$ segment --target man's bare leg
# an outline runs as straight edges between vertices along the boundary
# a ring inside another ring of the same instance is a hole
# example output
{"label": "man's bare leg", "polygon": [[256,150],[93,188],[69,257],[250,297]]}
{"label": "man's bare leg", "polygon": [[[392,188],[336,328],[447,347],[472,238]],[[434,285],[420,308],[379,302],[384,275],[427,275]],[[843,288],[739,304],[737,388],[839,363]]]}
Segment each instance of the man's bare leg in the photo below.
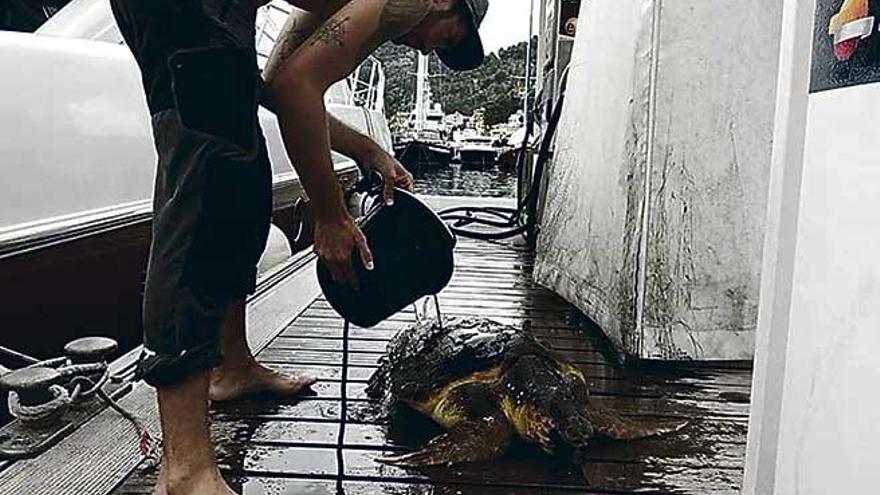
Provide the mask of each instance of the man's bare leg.
{"label": "man's bare leg", "polygon": [[209,437],[207,397],[210,371],[204,371],[172,386],[166,386],[158,389],[159,410],[163,435],[163,458],[157,483],[154,489],[154,495],[187,495],[194,494],[217,495],[229,495],[234,493],[223,480],[217,468],[213,448]]}
{"label": "man's bare leg", "polygon": [[224,318],[220,334],[223,363],[220,367],[214,369],[211,378],[209,396],[211,400],[220,401],[234,400],[249,395],[267,393],[280,397],[293,397],[316,381],[312,376],[286,376],[263,366],[255,360],[247,343],[245,331],[245,300],[235,300],[230,306]]}

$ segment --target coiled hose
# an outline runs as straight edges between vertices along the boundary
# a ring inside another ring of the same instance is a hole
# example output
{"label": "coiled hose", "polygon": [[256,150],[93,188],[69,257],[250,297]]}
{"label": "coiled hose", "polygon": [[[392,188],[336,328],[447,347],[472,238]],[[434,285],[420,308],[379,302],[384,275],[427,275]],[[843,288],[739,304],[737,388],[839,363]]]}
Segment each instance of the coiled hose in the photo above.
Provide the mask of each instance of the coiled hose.
{"label": "coiled hose", "polygon": [[[520,201],[515,208],[487,206],[459,206],[443,209],[437,213],[448,225],[455,234],[463,237],[482,240],[501,240],[523,235],[532,243],[536,234],[536,214],[542,177],[551,153],[550,148],[558,126],[564,99],[565,76],[563,77],[562,90],[554,105],[550,120],[542,138],[530,187],[527,193]],[[531,133],[531,121],[517,160],[517,165],[520,176],[525,165],[525,149]],[[484,227],[478,230],[469,227]]]}

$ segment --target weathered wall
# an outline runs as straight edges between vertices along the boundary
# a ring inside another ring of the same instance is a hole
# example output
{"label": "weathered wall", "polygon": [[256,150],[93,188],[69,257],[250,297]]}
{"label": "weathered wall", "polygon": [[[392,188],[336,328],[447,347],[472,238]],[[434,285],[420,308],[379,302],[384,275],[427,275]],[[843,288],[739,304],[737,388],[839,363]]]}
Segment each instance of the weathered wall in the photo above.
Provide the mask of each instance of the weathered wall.
{"label": "weathered wall", "polygon": [[619,2],[587,2],[583,4],[557,150],[550,171],[536,279],[558,291],[594,318],[617,345],[630,356],[657,359],[735,360],[752,358],[755,327],[773,114],[781,5],[753,0],[721,2],[628,0]]}
{"label": "weathered wall", "polygon": [[663,1],[659,21],[652,141],[649,165],[651,172],[648,217],[642,353],[643,357],[749,359],[753,354],[766,202],[767,181],[770,158],[781,8],[780,2],[745,0],[735,2]]}
{"label": "weathered wall", "polygon": [[570,68],[567,96],[560,123],[555,156],[548,170],[548,193],[545,198],[536,278],[576,304],[599,323],[617,345],[630,348],[638,345],[634,331],[636,314],[636,284],[647,146],[648,100],[650,65],[651,0],[618,2],[583,2],[576,41]]}

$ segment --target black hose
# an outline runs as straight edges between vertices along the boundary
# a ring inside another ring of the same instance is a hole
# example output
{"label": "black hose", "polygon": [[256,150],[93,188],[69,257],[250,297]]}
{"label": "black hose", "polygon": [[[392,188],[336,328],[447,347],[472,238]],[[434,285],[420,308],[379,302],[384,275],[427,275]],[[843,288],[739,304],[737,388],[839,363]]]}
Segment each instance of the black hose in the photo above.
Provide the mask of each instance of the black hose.
{"label": "black hose", "polygon": [[349,348],[350,324],[346,319],[343,324],[342,347],[342,361],[340,405],[341,410],[339,428],[337,439],[336,460],[337,464],[336,487],[336,495],[345,495],[345,489],[344,485],[345,477],[345,461],[344,454],[347,423],[348,403],[347,391],[348,381],[347,375],[349,362],[348,358]]}
{"label": "black hose", "polygon": [[[527,193],[519,202],[516,208],[476,206],[458,206],[444,209],[438,212],[439,217],[448,223],[451,230],[457,235],[467,238],[498,241],[511,238],[524,234],[530,241],[534,241],[536,230],[536,214],[540,188],[546,163],[551,155],[550,149],[561,115],[564,98],[564,89],[556,101],[541,143],[531,184]],[[517,161],[518,175],[522,177],[522,169],[525,165],[524,151],[531,132],[530,121]],[[463,227],[476,225],[489,228],[488,229],[474,230]],[[563,78],[562,89],[567,78]]]}
{"label": "black hose", "polygon": [[526,203],[526,212],[528,216],[527,220],[534,229],[536,224],[537,206],[539,198],[539,191],[543,176],[545,166],[551,155],[551,145],[560,121],[562,108],[565,94],[564,91],[567,74],[563,76],[561,87],[561,92],[552,112],[548,127],[542,140],[537,159],[530,189],[524,200]]}
{"label": "black hose", "polygon": [[448,222],[451,222],[453,226],[459,228],[472,223],[479,223],[483,225],[502,228],[509,227],[509,222],[505,221],[496,221],[488,219],[481,219],[468,215],[458,215],[444,214],[443,219]]}
{"label": "black hose", "polygon": [[40,362],[37,358],[21,353],[10,348],[4,346],[0,346],[0,354],[11,357],[20,361],[28,365],[36,364]]}

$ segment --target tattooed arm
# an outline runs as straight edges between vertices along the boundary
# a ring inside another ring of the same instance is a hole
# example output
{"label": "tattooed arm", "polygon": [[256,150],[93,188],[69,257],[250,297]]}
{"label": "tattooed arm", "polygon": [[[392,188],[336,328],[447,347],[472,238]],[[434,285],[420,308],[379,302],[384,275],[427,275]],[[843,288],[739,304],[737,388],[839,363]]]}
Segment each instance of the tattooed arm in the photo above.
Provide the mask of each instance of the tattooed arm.
{"label": "tattooed arm", "polygon": [[[311,12],[295,9],[288,18],[270,55],[262,74],[267,83],[274,83],[276,77],[297,77],[292,73],[284,73],[283,68],[314,31],[316,27],[320,26],[332,12]],[[389,162],[389,157],[383,156],[384,152],[372,139],[328,113],[328,125],[332,149],[354,159],[363,170],[369,170],[371,165]],[[402,0],[392,0],[390,8],[386,3],[382,20],[396,28],[407,26],[407,14],[415,13],[415,19],[420,18],[420,11],[427,8],[426,4],[416,12],[411,6],[409,10],[395,5]],[[263,99],[263,106],[276,113],[275,105],[271,98],[273,92],[267,91]],[[411,187],[411,175],[408,182],[396,183],[404,187]],[[323,1],[323,5],[332,5],[334,1]],[[415,0],[416,5],[425,0]]]}
{"label": "tattooed arm", "polygon": [[299,10],[293,10],[286,21],[270,53],[262,75],[267,83],[271,82],[278,74],[283,66],[294,54],[306,40],[313,31],[325,20],[324,16]]}
{"label": "tattooed arm", "polygon": [[[345,209],[340,186],[334,175],[330,153],[330,124],[324,103],[324,94],[330,85],[344,78],[378,45],[406,27],[402,15],[392,33],[385,3],[380,0],[353,0],[328,19],[301,45],[290,52],[283,62],[274,66],[266,85],[267,96],[277,114],[286,149],[315,208],[315,249],[327,265],[334,279],[353,288],[359,286],[351,262],[352,251],[357,247],[364,264],[369,267],[372,263],[372,257],[363,234]],[[422,20],[413,16],[412,25]]]}
{"label": "tattooed arm", "polygon": [[414,183],[412,174],[404,168],[397,159],[390,155],[370,137],[363,134],[328,113],[329,134],[333,149],[355,160],[362,173],[377,172],[383,177],[383,198],[387,204],[393,205],[394,187],[398,187],[412,191]]}
{"label": "tattooed arm", "polygon": [[[329,15],[299,10],[293,10],[288,18],[270,54],[266,65],[263,71],[263,77],[267,83],[278,85],[275,80],[283,70],[286,64],[314,31],[318,27],[324,22]],[[374,144],[369,138],[328,113],[328,125],[332,148],[337,151],[359,162],[365,160],[367,152]],[[262,102],[270,110],[277,113],[271,91],[267,91]],[[295,77],[295,74],[286,74],[282,77]]]}
{"label": "tattooed arm", "polygon": [[[294,10],[287,20],[270,54],[266,65],[263,71],[263,77],[268,84],[280,85],[275,79],[283,72],[283,68],[314,31],[318,27],[330,16],[298,10]],[[376,144],[368,137],[328,113],[328,127],[332,149],[341,153],[355,160],[360,164],[369,160],[370,156],[375,154]],[[263,97],[264,106],[277,114],[276,106],[272,99],[272,91],[266,91]],[[287,73],[279,77],[296,77],[295,74]]]}

